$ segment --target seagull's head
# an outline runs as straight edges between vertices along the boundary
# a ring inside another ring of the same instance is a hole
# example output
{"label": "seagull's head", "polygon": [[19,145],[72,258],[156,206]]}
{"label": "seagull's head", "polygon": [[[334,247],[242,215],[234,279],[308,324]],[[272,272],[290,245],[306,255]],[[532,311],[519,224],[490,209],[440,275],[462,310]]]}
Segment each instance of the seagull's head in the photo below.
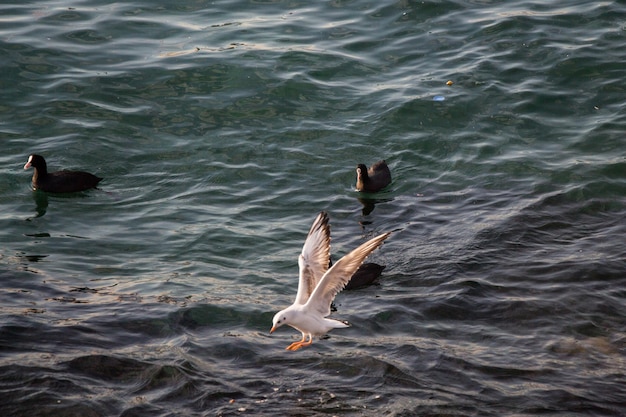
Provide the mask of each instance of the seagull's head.
{"label": "seagull's head", "polygon": [[273,318],[273,325],[270,331],[270,334],[280,327],[291,322],[291,317],[293,312],[289,309],[285,309],[275,314]]}

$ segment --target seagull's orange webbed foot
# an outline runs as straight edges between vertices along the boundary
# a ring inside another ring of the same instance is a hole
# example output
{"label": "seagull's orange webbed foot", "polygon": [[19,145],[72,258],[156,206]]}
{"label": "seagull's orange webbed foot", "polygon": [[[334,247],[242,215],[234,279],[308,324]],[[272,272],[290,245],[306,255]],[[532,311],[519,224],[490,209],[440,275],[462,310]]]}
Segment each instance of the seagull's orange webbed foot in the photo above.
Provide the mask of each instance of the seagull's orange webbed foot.
{"label": "seagull's orange webbed foot", "polygon": [[286,350],[293,351],[299,350],[301,348],[305,346],[308,346],[312,344],[313,340],[311,335],[309,335],[309,340],[305,342],[306,336],[305,334],[302,339],[302,340],[293,343],[286,348]]}
{"label": "seagull's orange webbed foot", "polygon": [[286,350],[293,351],[295,351],[301,348],[302,347],[302,343],[300,342],[295,342],[286,347]]}
{"label": "seagull's orange webbed foot", "polygon": [[306,341],[306,334],[303,334],[301,340],[297,342],[294,342],[287,347],[286,350],[294,351],[300,348],[301,346],[299,345]]}

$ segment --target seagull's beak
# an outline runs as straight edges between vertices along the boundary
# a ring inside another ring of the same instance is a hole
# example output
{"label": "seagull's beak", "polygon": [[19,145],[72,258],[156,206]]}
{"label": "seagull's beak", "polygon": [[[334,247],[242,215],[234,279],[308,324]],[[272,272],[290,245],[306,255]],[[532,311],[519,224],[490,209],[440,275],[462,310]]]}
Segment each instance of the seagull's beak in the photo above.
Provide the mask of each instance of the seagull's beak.
{"label": "seagull's beak", "polygon": [[276,329],[275,325],[274,327],[273,325],[272,328],[270,330],[270,334],[272,334]]}

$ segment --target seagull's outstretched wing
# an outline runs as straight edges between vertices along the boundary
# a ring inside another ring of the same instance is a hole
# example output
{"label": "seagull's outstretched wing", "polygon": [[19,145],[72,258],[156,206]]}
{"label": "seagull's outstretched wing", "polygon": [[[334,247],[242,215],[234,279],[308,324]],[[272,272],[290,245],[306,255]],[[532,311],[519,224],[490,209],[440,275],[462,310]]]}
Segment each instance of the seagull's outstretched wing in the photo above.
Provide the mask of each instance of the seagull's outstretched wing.
{"label": "seagull's outstretched wing", "polygon": [[369,255],[373,251],[380,246],[383,242],[390,235],[390,231],[372,239],[364,243],[343,257],[337,262],[326,272],[306,303],[306,308],[312,309],[326,316],[330,314],[330,305],[337,293],[343,289],[351,278],[354,273]]}
{"label": "seagull's outstretched wing", "polygon": [[299,281],[297,294],[294,304],[305,304],[308,300],[311,294],[328,269],[330,257],[330,232],[329,219],[326,212],[321,212],[317,217],[311,227],[298,260],[299,268]]}

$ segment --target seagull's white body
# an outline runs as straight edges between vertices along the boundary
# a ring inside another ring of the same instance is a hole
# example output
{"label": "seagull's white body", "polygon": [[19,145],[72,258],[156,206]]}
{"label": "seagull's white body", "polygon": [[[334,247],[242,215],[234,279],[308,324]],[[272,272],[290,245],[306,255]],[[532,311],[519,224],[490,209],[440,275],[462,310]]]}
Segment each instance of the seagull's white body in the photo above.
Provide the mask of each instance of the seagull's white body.
{"label": "seagull's white body", "polygon": [[302,340],[291,344],[286,350],[297,350],[312,343],[313,336],[321,336],[335,328],[349,327],[349,324],[338,320],[326,318],[331,313],[330,306],[335,297],[345,286],[350,280],[352,276],[371,252],[380,246],[390,233],[380,235],[364,243],[346,255],[329,268],[330,254],[330,230],[327,213],[321,212],[317,217],[312,225],[299,258],[299,282],[297,294],[294,304],[276,314],[273,319],[273,326],[269,332],[272,333],[279,327],[286,324],[296,329],[302,333]]}

